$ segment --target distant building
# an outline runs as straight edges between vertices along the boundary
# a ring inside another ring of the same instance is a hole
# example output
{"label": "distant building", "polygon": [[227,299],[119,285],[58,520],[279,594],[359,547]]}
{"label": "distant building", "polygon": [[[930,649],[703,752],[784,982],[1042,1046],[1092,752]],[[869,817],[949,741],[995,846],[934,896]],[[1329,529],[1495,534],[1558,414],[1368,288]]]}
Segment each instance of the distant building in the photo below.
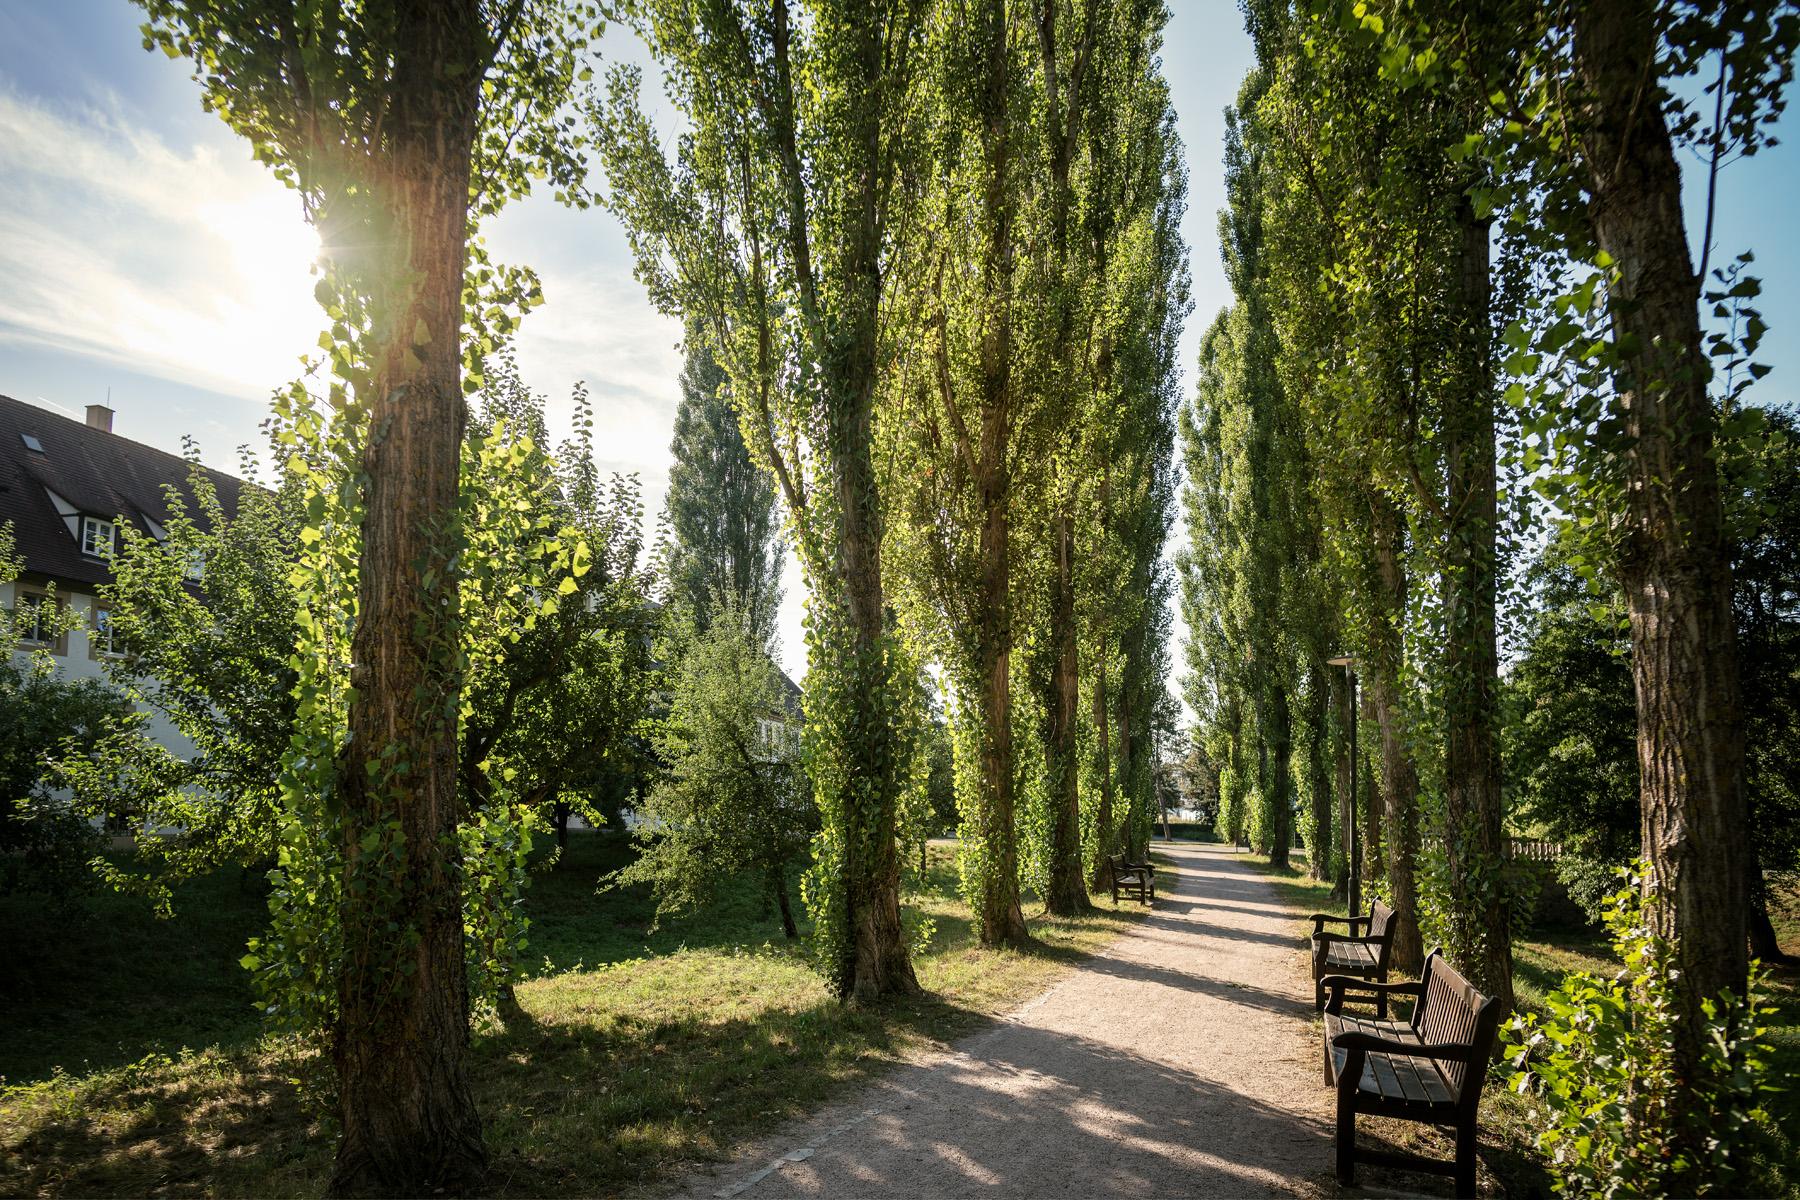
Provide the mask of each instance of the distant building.
{"label": "distant building", "polygon": [[[110,557],[120,544],[120,525],[129,525],[158,540],[166,536],[162,523],[168,518],[167,488],[174,487],[196,508],[189,482],[192,465],[185,459],[112,433],[112,410],[102,405],[88,405],[85,423],[0,394],[0,525],[10,524],[23,571],[18,581],[0,584],[0,602],[15,614],[20,654],[47,650],[65,677],[103,676],[108,659],[124,656],[112,635],[108,611],[97,598],[98,588],[112,579]],[[147,732],[183,758],[192,753],[192,744],[161,717],[152,713]],[[218,471],[206,471],[226,512],[234,511],[243,482]],[[52,636],[56,622],[40,619],[47,604],[71,607],[82,620],[74,630]]]}
{"label": "distant building", "polygon": [[803,723],[800,687],[776,664],[781,686],[781,701],[778,709],[758,718],[757,750],[766,760],[794,759],[800,753]]}

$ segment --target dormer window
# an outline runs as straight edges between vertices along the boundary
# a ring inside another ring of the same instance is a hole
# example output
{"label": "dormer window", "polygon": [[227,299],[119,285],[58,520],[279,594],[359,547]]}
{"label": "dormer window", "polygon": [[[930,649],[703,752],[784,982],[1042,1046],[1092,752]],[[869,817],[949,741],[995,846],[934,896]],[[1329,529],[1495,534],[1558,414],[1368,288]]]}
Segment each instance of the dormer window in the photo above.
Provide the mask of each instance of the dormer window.
{"label": "dormer window", "polygon": [[91,516],[83,516],[81,520],[81,547],[83,554],[95,557],[111,557],[115,548],[115,531],[114,522]]}

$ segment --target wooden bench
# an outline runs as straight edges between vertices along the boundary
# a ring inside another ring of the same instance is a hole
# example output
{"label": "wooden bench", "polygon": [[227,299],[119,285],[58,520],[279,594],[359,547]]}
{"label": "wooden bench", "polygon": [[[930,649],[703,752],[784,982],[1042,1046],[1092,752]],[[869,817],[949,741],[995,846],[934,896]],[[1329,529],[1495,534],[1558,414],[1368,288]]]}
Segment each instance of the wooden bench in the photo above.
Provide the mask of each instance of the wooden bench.
{"label": "wooden bench", "polygon": [[[1337,917],[1320,913],[1313,914],[1313,972],[1315,980],[1315,1010],[1323,1009],[1325,1003],[1324,978],[1331,975],[1351,976],[1378,982],[1385,981],[1391,956],[1395,914],[1393,908],[1377,900],[1372,905],[1368,916]],[[1345,924],[1349,934],[1326,933],[1322,927],[1327,923]],[[1376,999],[1379,1016],[1387,1017],[1387,1000],[1384,994]],[[1366,931],[1359,935],[1358,928]]]}
{"label": "wooden bench", "polygon": [[1108,855],[1108,862],[1113,901],[1117,905],[1122,891],[1128,899],[1137,899],[1148,906],[1154,902],[1154,868],[1148,863],[1130,863],[1124,854]]}
{"label": "wooden bench", "polygon": [[[1322,981],[1329,994],[1324,1017],[1324,1069],[1327,1084],[1337,1089],[1336,1175],[1342,1186],[1354,1186],[1356,1162],[1453,1175],[1458,1197],[1475,1196],[1477,1109],[1501,1015],[1499,1002],[1478,992],[1435,950],[1426,958],[1420,982],[1384,984],[1346,976],[1328,976]],[[1410,1154],[1355,1148],[1355,1119],[1361,1113],[1451,1127],[1455,1133],[1455,1159],[1451,1163]],[[1341,1012],[1347,992],[1415,997],[1411,1019],[1359,1018]]]}

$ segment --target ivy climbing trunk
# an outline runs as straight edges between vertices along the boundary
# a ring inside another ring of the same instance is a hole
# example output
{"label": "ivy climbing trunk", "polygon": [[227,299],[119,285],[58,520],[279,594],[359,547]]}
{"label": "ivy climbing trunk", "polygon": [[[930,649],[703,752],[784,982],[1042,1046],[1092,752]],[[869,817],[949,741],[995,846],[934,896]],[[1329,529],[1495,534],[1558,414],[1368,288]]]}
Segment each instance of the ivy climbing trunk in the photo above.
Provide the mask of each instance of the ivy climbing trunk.
{"label": "ivy climbing trunk", "polygon": [[1395,969],[1415,974],[1423,965],[1423,941],[1419,923],[1416,865],[1419,852],[1418,775],[1410,747],[1410,732],[1401,689],[1403,655],[1401,631],[1406,612],[1408,580],[1401,558],[1402,514],[1389,498],[1372,493],[1370,497],[1374,579],[1370,647],[1364,682],[1380,733],[1382,761],[1382,804],[1367,807],[1385,809],[1390,847],[1385,862],[1391,905],[1397,911],[1392,952]]}
{"label": "ivy climbing trunk", "polygon": [[987,0],[976,19],[984,24],[982,78],[975,100],[982,129],[983,194],[980,208],[989,234],[977,265],[981,277],[983,308],[978,345],[981,422],[972,473],[979,506],[979,591],[976,606],[975,632],[983,721],[981,777],[976,819],[977,843],[964,850],[977,856],[979,934],[983,946],[1020,945],[1028,939],[1019,898],[1010,671],[1013,643],[1011,579],[1011,522],[1014,407],[1012,299],[1015,213],[1009,13],[1005,0]]}
{"label": "ivy climbing trunk", "polygon": [[908,952],[899,909],[900,864],[896,836],[901,758],[881,572],[881,523],[870,443],[874,386],[874,313],[866,314],[869,324],[830,404],[832,444],[837,448],[836,498],[840,511],[837,567],[842,584],[848,637],[826,639],[826,668],[842,689],[837,699],[859,718],[844,722],[845,738],[840,750],[844,781],[843,890],[849,939],[836,981],[840,996],[859,999],[919,990]]}
{"label": "ivy climbing trunk", "polygon": [[487,31],[476,0],[413,1],[395,6],[388,145],[373,182],[387,225],[370,292],[375,325],[367,443],[363,452],[364,512],[347,741],[336,770],[343,834],[342,964],[333,1045],[341,1133],[330,1190],[334,1195],[458,1193],[478,1188],[486,1164],[481,1127],[463,1063],[468,1033],[459,825],[457,737],[461,679],[458,595],[458,475],[466,413],[461,386],[461,331],[472,152]]}
{"label": "ivy climbing trunk", "polygon": [[1475,985],[1510,1009],[1513,1003],[1510,905],[1503,875],[1502,806],[1496,739],[1498,679],[1496,628],[1497,530],[1495,394],[1491,350],[1489,228],[1465,193],[1457,203],[1457,305],[1455,365],[1443,402],[1444,451],[1447,471],[1444,574],[1445,813],[1451,949],[1456,960]]}
{"label": "ivy climbing trunk", "polygon": [[1096,731],[1096,753],[1095,770],[1098,781],[1098,796],[1095,819],[1094,851],[1091,874],[1092,886],[1095,891],[1104,890],[1108,885],[1107,857],[1116,852],[1114,779],[1112,761],[1110,712],[1107,700],[1108,678],[1107,649],[1103,640],[1097,648],[1096,663],[1092,693],[1092,717]]}
{"label": "ivy climbing trunk", "polygon": [[[1005,409],[1002,405],[989,407],[982,440],[984,464],[989,468],[980,486],[984,515],[980,541],[982,581],[979,609],[979,667],[982,691],[982,730],[981,795],[977,813],[980,861],[979,925],[982,945],[1019,945],[1028,939],[1019,896],[1017,844],[1013,787],[1014,759],[1010,696],[1011,642],[1008,515],[1006,510]],[[991,440],[997,445],[990,459],[986,448]]]}
{"label": "ivy climbing trunk", "polygon": [[1330,877],[1331,802],[1330,776],[1327,765],[1329,736],[1327,704],[1328,685],[1324,668],[1315,662],[1308,667],[1306,717],[1309,736],[1307,748],[1308,789],[1310,800],[1310,825],[1307,838],[1309,877],[1322,882]]}
{"label": "ivy climbing trunk", "polygon": [[[1053,568],[1050,574],[1050,639],[1054,656],[1045,749],[1052,826],[1046,906],[1055,915],[1073,915],[1091,908],[1084,876],[1079,789],[1079,665],[1074,566],[1074,511],[1080,491],[1080,480],[1049,488],[1052,512],[1049,528]],[[1065,366],[1072,357],[1075,309],[1070,281],[1070,215],[1074,202],[1070,171],[1084,112],[1082,85],[1098,23],[1091,7],[1072,56],[1066,54],[1065,31],[1059,27],[1062,0],[1045,0],[1039,11],[1038,39],[1044,104],[1041,135],[1047,146],[1051,204],[1050,275],[1054,287],[1052,336],[1048,348],[1050,362]],[[1057,373],[1049,385],[1053,405],[1049,421],[1065,451],[1078,440],[1080,423],[1071,370]],[[1094,379],[1097,388],[1110,376],[1109,338],[1103,337]],[[1093,267],[1096,278],[1106,278],[1104,239],[1099,239]],[[1067,460],[1051,467],[1070,470]]]}
{"label": "ivy climbing trunk", "polygon": [[1673,944],[1681,1033],[1677,1046],[1678,1070],[1695,1070],[1704,1044],[1702,1001],[1729,989],[1743,996],[1747,980],[1748,844],[1740,694],[1729,560],[1713,446],[1715,422],[1698,318],[1701,283],[1691,265],[1681,203],[1681,180],[1655,77],[1658,23],[1647,0],[1597,0],[1576,9],[1574,45],[1577,67],[1588,104],[1581,134],[1593,234],[1615,263],[1609,298],[1615,343],[1614,404],[1625,425],[1626,517],[1619,569],[1629,609],[1637,710],[1643,849],[1657,930]]}
{"label": "ivy climbing trunk", "polygon": [[1265,802],[1268,819],[1269,858],[1272,865],[1285,868],[1289,865],[1293,833],[1293,797],[1291,764],[1292,734],[1291,706],[1287,689],[1281,685],[1271,688],[1268,756],[1269,760],[1268,779],[1269,795]]}
{"label": "ivy climbing trunk", "polygon": [[1335,761],[1340,860],[1334,883],[1334,893],[1349,901],[1349,875],[1353,853],[1351,838],[1356,819],[1354,755],[1357,749],[1351,738],[1352,720],[1352,698],[1348,675],[1334,671],[1333,687],[1336,698],[1334,708],[1336,720]]}
{"label": "ivy climbing trunk", "polygon": [[1048,910],[1056,915],[1073,915],[1091,908],[1083,870],[1078,768],[1079,682],[1074,570],[1074,522],[1066,512],[1058,514],[1053,524],[1056,565],[1054,574],[1051,620],[1056,649],[1046,753],[1052,822],[1050,875],[1045,899]]}
{"label": "ivy climbing trunk", "polygon": [[[886,52],[891,31],[905,44],[912,34],[870,14],[861,22],[819,30],[807,63],[814,80],[830,84],[829,116],[819,134],[841,158],[841,181],[817,195],[819,213],[812,212],[809,172],[800,155],[788,0],[769,5],[769,49],[774,87],[756,98],[769,124],[786,208],[782,224],[818,382],[824,439],[822,471],[832,499],[823,552],[813,542],[816,566],[811,583],[821,614],[815,642],[822,706],[840,719],[816,783],[827,837],[840,857],[831,887],[845,923],[829,978],[838,997],[858,1001],[918,991],[899,911],[898,797],[903,761],[898,696],[882,571],[883,516],[872,447],[874,406],[881,376],[878,367],[885,230],[883,199],[888,179],[883,121],[895,82]],[[821,239],[816,269],[811,225],[815,217],[832,236]],[[790,472],[781,478],[792,508],[801,509]]]}

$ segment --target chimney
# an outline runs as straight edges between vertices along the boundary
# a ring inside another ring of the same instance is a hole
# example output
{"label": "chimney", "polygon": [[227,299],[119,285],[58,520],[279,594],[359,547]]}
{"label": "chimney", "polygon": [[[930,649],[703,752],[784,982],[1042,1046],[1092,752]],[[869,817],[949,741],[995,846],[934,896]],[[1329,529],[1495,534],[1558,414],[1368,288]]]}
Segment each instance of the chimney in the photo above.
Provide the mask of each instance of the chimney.
{"label": "chimney", "polygon": [[86,407],[86,426],[110,433],[112,429],[113,411],[109,406],[98,404],[91,404]]}

